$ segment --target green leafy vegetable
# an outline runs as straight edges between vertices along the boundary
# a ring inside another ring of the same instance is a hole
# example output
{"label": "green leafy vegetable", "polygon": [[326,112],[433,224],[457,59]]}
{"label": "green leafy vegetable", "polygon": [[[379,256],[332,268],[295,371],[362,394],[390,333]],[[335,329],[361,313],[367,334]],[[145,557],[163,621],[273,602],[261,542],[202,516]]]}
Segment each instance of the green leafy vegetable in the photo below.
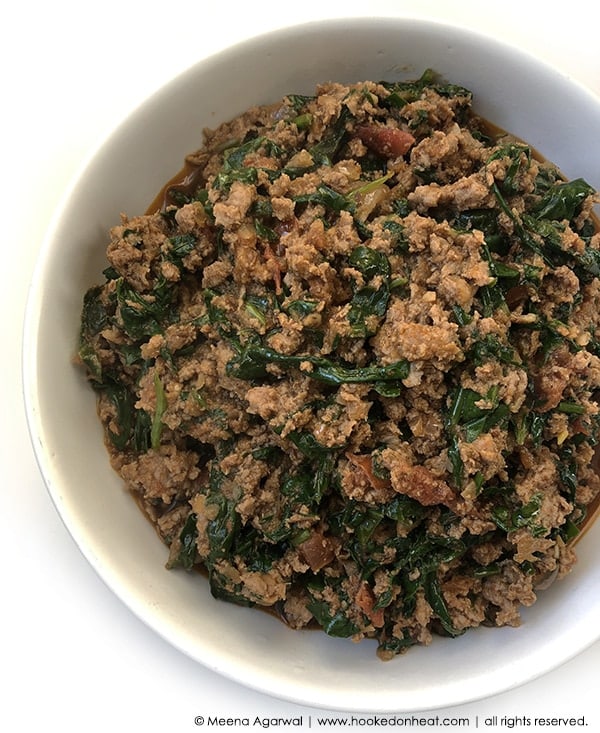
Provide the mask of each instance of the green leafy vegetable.
{"label": "green leafy vegetable", "polygon": [[535,218],[559,221],[564,220],[572,220],[580,211],[584,201],[595,193],[595,189],[580,177],[571,181],[558,183],[547,190],[539,203],[534,210]]}
{"label": "green leafy vegetable", "polygon": [[182,260],[194,250],[196,246],[197,240],[195,236],[189,233],[174,236],[169,239],[170,248],[167,254],[167,259],[182,267]]}
{"label": "green leafy vegetable", "polygon": [[321,141],[310,148],[309,152],[313,160],[317,166],[325,165],[329,166],[333,164],[341,147],[347,136],[347,125],[353,117],[348,107],[344,105],[336,121],[330,127]]}
{"label": "green leafy vegetable", "polygon": [[266,347],[251,343],[247,343],[227,365],[228,374],[241,379],[259,379],[267,376],[266,365],[275,364],[285,367],[300,368],[305,364],[311,367],[305,371],[306,375],[315,380],[338,386],[345,383],[367,383],[406,379],[409,372],[409,363],[404,360],[383,366],[376,366],[354,367],[337,364],[325,358],[308,355],[285,355]]}
{"label": "green leafy vegetable", "polygon": [[436,574],[432,572],[428,574],[424,582],[425,597],[427,601],[436,615],[445,631],[451,636],[457,636],[464,632],[455,629],[440,588],[439,582]]}
{"label": "green leafy vegetable", "polygon": [[191,570],[197,562],[197,547],[196,543],[198,535],[196,514],[190,512],[179,534],[180,548],[176,558],[171,561],[170,567],[182,567],[187,570]]}
{"label": "green leafy vegetable", "polygon": [[390,278],[391,270],[388,258],[381,252],[365,245],[360,245],[352,250],[349,257],[349,264],[356,269],[360,271],[367,282],[378,275],[386,280]]}
{"label": "green leafy vegetable", "polygon": [[151,447],[155,450],[159,449],[163,425],[162,419],[168,405],[165,391],[157,371],[154,376],[154,385],[156,401],[156,405],[151,427]]}
{"label": "green leafy vegetable", "polygon": [[172,310],[174,293],[164,277],[158,279],[151,293],[143,295],[133,288],[121,277],[117,282],[116,294],[120,318],[123,328],[132,340],[137,341],[162,331],[164,326],[172,321],[175,316]]}
{"label": "green leafy vegetable", "polygon": [[358,628],[347,616],[344,610],[333,612],[329,603],[325,601],[314,599],[307,604],[307,609],[311,612],[325,633],[331,636],[346,638],[352,636],[358,632]]}
{"label": "green leafy vegetable", "polygon": [[321,205],[327,209],[337,213],[343,210],[354,211],[355,205],[353,201],[347,196],[338,192],[330,186],[326,184],[320,184],[314,192],[295,196],[293,200],[297,203],[309,203],[315,205]]}
{"label": "green leafy vegetable", "polygon": [[541,505],[541,496],[534,496],[530,501],[519,506],[499,505],[495,506],[492,510],[492,517],[495,523],[506,533],[510,533],[525,527],[530,529],[535,534],[542,534],[545,532],[544,528],[536,524]]}

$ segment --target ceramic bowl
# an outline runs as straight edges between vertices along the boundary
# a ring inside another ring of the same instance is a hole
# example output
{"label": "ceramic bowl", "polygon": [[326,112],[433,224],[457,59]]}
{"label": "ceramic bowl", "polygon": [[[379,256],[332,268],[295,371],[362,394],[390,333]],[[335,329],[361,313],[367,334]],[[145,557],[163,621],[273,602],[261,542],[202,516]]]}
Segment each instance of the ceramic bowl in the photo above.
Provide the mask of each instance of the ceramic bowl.
{"label": "ceramic bowl", "polygon": [[244,42],[196,64],[159,90],[130,116],[98,148],[69,189],[46,238],[31,287],[25,327],[24,372],[26,406],[33,444],[46,485],[62,519],[89,562],[119,598],[157,633],[198,662],[249,687],[280,698],[317,707],[355,711],[418,711],[463,703],[506,690],[547,672],[600,638],[600,523],[578,545],[579,562],[569,576],[541,593],[538,602],[524,613],[521,628],[477,629],[457,639],[436,638],[429,647],[417,647],[387,663],[379,660],[370,641],[356,644],[313,631],[291,631],[271,615],[214,600],[202,575],[165,570],[166,550],[109,465],[92,393],[81,370],[72,363],[84,290],[101,280],[108,227],[118,223],[120,212],[143,213],[165,182],[181,168],[185,154],[200,147],[203,127],[213,127],[255,104],[276,101],[288,92],[311,93],[318,82],[416,78],[428,66],[473,91],[475,109],[489,120],[527,141],[571,177],[581,176],[600,188],[600,100],[556,70],[517,49],[464,29],[430,22],[393,18],[339,19],[285,28]]}

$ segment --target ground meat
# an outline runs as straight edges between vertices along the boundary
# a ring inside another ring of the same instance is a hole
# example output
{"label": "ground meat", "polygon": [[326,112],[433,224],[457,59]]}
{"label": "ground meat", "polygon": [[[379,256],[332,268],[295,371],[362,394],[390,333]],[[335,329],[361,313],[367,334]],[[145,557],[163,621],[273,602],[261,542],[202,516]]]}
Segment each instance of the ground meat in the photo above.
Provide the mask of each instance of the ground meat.
{"label": "ground meat", "polygon": [[503,453],[506,449],[506,438],[501,430],[494,428],[490,432],[479,435],[471,441],[460,441],[459,446],[460,457],[463,463],[466,476],[472,476],[478,473],[484,480],[489,480],[502,472],[506,465]]}
{"label": "ground meat", "polygon": [[409,201],[420,214],[442,206],[452,206],[458,211],[491,206],[493,199],[489,187],[478,173],[455,182],[442,185],[434,183],[417,187],[409,196]]}
{"label": "ground meat", "polygon": [[476,578],[456,575],[450,578],[443,586],[443,594],[452,622],[453,628],[459,631],[478,626],[485,621],[486,605],[481,595],[481,581]]}
{"label": "ground meat", "polygon": [[414,499],[423,506],[434,506],[443,504],[451,508],[456,507],[456,495],[445,481],[436,476],[433,472],[423,465],[413,463],[413,456],[408,446],[404,446],[402,450],[386,449],[382,454],[382,460],[389,472],[391,484],[396,492]]}
{"label": "ground meat", "polygon": [[174,446],[163,446],[159,451],[148,451],[130,462],[123,464],[120,470],[122,476],[134,490],[138,490],[145,500],[161,500],[166,507],[176,499],[187,499],[192,489],[195,479],[199,476],[200,470],[197,466],[197,458],[194,453],[177,450]]}
{"label": "ground meat", "polygon": [[98,411],[112,463],[169,549],[169,569],[205,569],[215,598],[273,608],[292,629],[316,625],[333,636],[376,640],[380,658],[389,659],[416,644],[429,644],[436,633],[455,636],[481,624],[519,625],[521,607],[535,602],[538,589],[567,573],[575,561],[573,541],[600,493],[594,446],[598,437],[600,372],[600,235],[593,212],[595,193],[581,178],[570,182],[522,142],[488,125],[475,114],[470,91],[442,81],[428,71],[417,82],[322,83],[311,96],[293,94],[205,131],[202,147],[188,156],[181,181],[167,185],[146,215],[123,218],[108,234],[106,280],[84,296],[78,357],[98,395]]}
{"label": "ground meat", "polygon": [[442,370],[454,362],[462,360],[463,356],[457,337],[457,325],[448,323],[446,327],[416,323],[399,322],[397,315],[397,310],[403,310],[403,303],[397,309],[393,303],[389,308],[387,317],[372,342],[373,348],[382,364],[391,364],[404,359],[414,363],[424,361],[436,363]]}
{"label": "ground meat", "polygon": [[515,562],[504,564],[501,574],[493,576],[485,580],[482,585],[482,596],[490,605],[490,609],[495,612],[494,623],[500,626],[506,625],[513,626],[518,626],[522,623],[519,612],[520,606],[530,606],[535,602],[536,596],[533,587],[533,580],[531,576],[524,573],[519,568]]}

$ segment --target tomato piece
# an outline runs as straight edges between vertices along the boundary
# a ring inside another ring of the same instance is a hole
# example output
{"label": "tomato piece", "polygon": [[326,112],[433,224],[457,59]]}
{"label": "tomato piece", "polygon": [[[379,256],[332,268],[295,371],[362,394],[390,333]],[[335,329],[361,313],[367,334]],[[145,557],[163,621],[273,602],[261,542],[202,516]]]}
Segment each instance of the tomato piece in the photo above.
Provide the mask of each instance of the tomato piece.
{"label": "tomato piece", "polygon": [[355,598],[355,603],[369,619],[374,627],[382,628],[385,623],[383,608],[375,609],[376,600],[373,592],[365,580],[359,588]]}
{"label": "tomato piece", "polygon": [[413,135],[403,130],[379,125],[364,125],[356,128],[355,132],[362,142],[371,150],[381,156],[387,158],[396,158],[405,155],[410,149],[416,141]]}
{"label": "tomato piece", "polygon": [[380,478],[375,474],[371,455],[367,455],[353,454],[348,452],[345,457],[355,466],[364,472],[371,486],[375,489],[380,490],[388,488],[391,485],[389,480]]}

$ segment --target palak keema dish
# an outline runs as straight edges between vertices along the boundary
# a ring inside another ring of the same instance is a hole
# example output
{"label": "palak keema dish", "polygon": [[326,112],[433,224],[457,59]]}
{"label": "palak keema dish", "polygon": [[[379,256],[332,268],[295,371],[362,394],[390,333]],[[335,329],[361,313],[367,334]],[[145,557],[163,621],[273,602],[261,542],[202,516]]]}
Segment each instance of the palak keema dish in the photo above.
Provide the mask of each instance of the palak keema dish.
{"label": "palak keema dish", "polygon": [[567,180],[528,145],[477,117],[472,92],[427,70],[418,80],[319,84],[312,95],[289,94],[269,105],[258,105],[204,133],[203,145],[188,157],[181,178],[167,186],[148,214],[124,217],[110,232],[104,283],[86,292],[79,355],[96,390],[112,463],[170,550],[168,568],[205,569],[215,598],[273,609],[292,629],[316,626],[336,637],[375,638],[384,660],[432,639],[434,633],[459,636],[472,627],[520,625],[520,608],[534,604],[540,588],[569,572],[576,558],[571,546],[600,487],[593,461],[598,425],[597,391],[600,387],[600,237],[591,211],[597,194],[583,178]]}

